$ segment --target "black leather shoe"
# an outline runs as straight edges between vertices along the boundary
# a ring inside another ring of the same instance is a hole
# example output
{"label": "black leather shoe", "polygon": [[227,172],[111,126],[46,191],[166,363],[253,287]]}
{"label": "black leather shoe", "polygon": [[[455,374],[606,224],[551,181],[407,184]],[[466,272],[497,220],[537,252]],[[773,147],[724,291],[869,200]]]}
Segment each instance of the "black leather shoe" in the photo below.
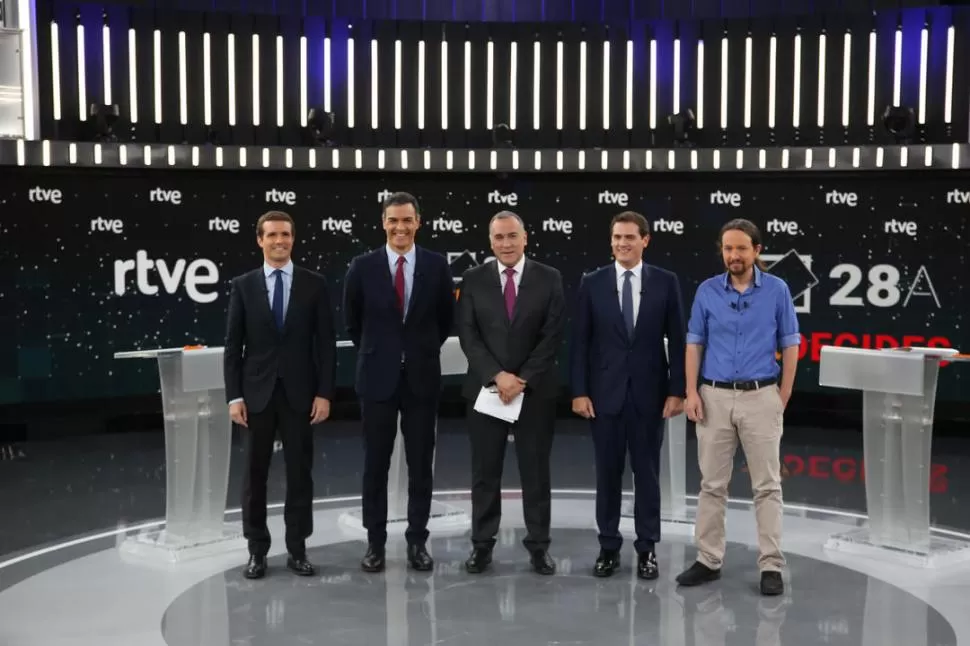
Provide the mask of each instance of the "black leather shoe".
{"label": "black leather shoe", "polygon": [[313,576],[315,573],[315,569],[313,565],[307,561],[305,557],[297,557],[289,556],[286,565],[289,570],[299,576]]}
{"label": "black leather shoe", "polygon": [[620,566],[619,550],[609,550],[601,549],[600,553],[593,568],[593,575],[596,577],[611,577]]}
{"label": "black leather shoe", "polygon": [[465,563],[465,568],[468,573],[476,574],[484,572],[488,568],[492,561],[492,550],[485,548],[474,548],[470,556]]}
{"label": "black leather shoe", "polygon": [[784,590],[784,583],[780,572],[774,571],[765,571],[761,573],[760,590],[762,595],[769,596],[775,596],[783,594]]}
{"label": "black leather shoe", "polygon": [[657,563],[656,554],[652,551],[639,553],[638,557],[637,574],[640,579],[649,580],[656,580],[659,576],[659,571]]}
{"label": "black leather shoe", "polygon": [[543,575],[553,575],[556,571],[556,566],[553,560],[546,550],[537,550],[532,553],[530,561],[533,569],[536,573]]}
{"label": "black leather shoe", "polygon": [[361,562],[361,569],[366,572],[374,573],[383,571],[385,567],[385,551],[383,546],[369,545],[366,553]]}
{"label": "black leather shoe", "polygon": [[245,578],[250,579],[261,579],[266,575],[267,565],[266,556],[261,556],[251,555],[247,565],[243,573]]}
{"label": "black leather shoe", "polygon": [[686,586],[694,586],[709,582],[714,581],[720,578],[720,570],[712,569],[699,562],[695,562],[692,566],[677,576],[676,580],[679,585]]}
{"label": "black leather shoe", "polygon": [[407,552],[407,561],[410,567],[418,571],[428,571],[432,570],[434,566],[434,562],[427,550],[425,545],[408,545]]}

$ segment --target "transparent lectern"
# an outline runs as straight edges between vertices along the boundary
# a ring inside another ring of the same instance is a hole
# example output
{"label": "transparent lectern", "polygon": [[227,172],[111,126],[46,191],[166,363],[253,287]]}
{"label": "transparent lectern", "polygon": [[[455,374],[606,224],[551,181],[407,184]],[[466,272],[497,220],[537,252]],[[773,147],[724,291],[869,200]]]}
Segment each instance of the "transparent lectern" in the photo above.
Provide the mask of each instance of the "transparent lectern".
{"label": "transparent lectern", "polygon": [[[387,527],[388,533],[403,533],[407,526],[408,472],[404,450],[403,435],[400,431],[400,414],[398,420],[398,429],[393,450],[388,478],[388,512]],[[467,529],[470,525],[470,518],[463,509],[438,500],[433,499],[428,527],[432,531],[454,531]],[[441,372],[443,376],[465,375],[468,369],[467,360],[461,348],[458,337],[449,337],[441,348]],[[343,513],[340,517],[341,523],[355,530],[366,531],[363,526],[361,509],[355,509]],[[351,341],[339,341],[337,347],[352,347]]]}
{"label": "transparent lectern", "polygon": [[863,391],[863,435],[868,526],[830,536],[827,548],[930,567],[936,567],[970,557],[970,543],[932,534],[930,527],[930,477],[933,422],[938,374],[941,361],[961,361],[956,350],[944,348],[903,348],[875,350],[845,347],[825,346],[821,351],[819,385]]}
{"label": "transparent lectern", "polygon": [[174,562],[207,554],[212,549],[224,549],[222,543],[242,537],[241,529],[224,522],[227,495],[231,442],[231,422],[225,396],[223,369],[223,348],[204,348],[194,349],[172,348],[115,353],[115,359],[155,359],[158,365],[163,409],[166,455],[166,511],[164,527],[130,536],[120,546],[123,552]]}

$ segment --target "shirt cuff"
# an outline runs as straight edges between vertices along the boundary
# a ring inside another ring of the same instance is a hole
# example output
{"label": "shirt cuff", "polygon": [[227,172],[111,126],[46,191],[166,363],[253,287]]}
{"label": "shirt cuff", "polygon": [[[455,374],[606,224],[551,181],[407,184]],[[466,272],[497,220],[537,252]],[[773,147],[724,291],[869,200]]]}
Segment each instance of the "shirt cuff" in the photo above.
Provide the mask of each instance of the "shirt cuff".
{"label": "shirt cuff", "polygon": [[793,334],[781,337],[780,343],[780,347],[783,349],[801,344],[801,335],[798,333]]}
{"label": "shirt cuff", "polygon": [[244,401],[244,398],[237,398],[228,402],[228,405],[230,405]]}
{"label": "shirt cuff", "polygon": [[686,343],[696,345],[704,345],[705,341],[705,337],[704,336],[688,332],[686,336]]}

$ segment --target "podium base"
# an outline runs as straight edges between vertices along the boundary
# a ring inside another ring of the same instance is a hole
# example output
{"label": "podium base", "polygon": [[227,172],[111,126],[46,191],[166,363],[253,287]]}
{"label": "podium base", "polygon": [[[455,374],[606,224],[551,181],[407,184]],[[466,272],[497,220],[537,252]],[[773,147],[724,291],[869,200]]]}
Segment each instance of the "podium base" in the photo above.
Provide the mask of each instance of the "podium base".
{"label": "podium base", "polygon": [[[221,529],[188,536],[169,533],[166,528],[143,531],[125,538],[119,545],[120,552],[124,555],[131,556],[138,560],[157,563],[179,563],[224,553],[231,549],[246,549],[240,525],[224,524]],[[233,545],[234,541],[239,541],[239,545]]]}
{"label": "podium base", "polygon": [[[471,520],[469,514],[462,508],[436,500],[432,500],[428,528],[429,532],[436,533],[451,533],[468,530],[471,526]],[[339,517],[339,523],[348,528],[366,535],[366,530],[363,525],[361,509],[355,509],[341,513]],[[389,535],[403,535],[408,525],[406,514],[396,514],[390,511],[387,522],[387,531]]]}
{"label": "podium base", "polygon": [[825,549],[906,565],[928,568],[946,568],[970,560],[970,542],[931,534],[929,546],[906,546],[887,544],[883,541],[876,541],[867,527],[831,535],[825,544]]}

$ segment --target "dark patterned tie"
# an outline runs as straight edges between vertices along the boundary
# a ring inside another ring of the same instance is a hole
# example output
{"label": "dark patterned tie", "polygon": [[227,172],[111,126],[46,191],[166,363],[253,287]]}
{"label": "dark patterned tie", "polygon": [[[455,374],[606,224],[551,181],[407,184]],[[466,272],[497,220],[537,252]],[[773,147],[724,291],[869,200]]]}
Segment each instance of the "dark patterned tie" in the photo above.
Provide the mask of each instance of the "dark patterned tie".
{"label": "dark patterned tie", "polygon": [[284,323],[284,288],[282,275],[283,271],[277,268],[274,272],[275,278],[275,283],[273,295],[272,308],[274,317],[278,330],[282,330]]}
{"label": "dark patterned tie", "polygon": [[621,308],[625,325],[629,338],[632,339],[634,335],[633,299],[632,282],[631,280],[633,273],[630,269],[624,272],[624,282],[622,290],[622,295]]}
{"label": "dark patterned tie", "polygon": [[407,259],[403,256],[399,256],[397,263],[397,267],[396,271],[394,284],[397,295],[397,304],[403,318],[405,311],[405,288],[404,265]]}

